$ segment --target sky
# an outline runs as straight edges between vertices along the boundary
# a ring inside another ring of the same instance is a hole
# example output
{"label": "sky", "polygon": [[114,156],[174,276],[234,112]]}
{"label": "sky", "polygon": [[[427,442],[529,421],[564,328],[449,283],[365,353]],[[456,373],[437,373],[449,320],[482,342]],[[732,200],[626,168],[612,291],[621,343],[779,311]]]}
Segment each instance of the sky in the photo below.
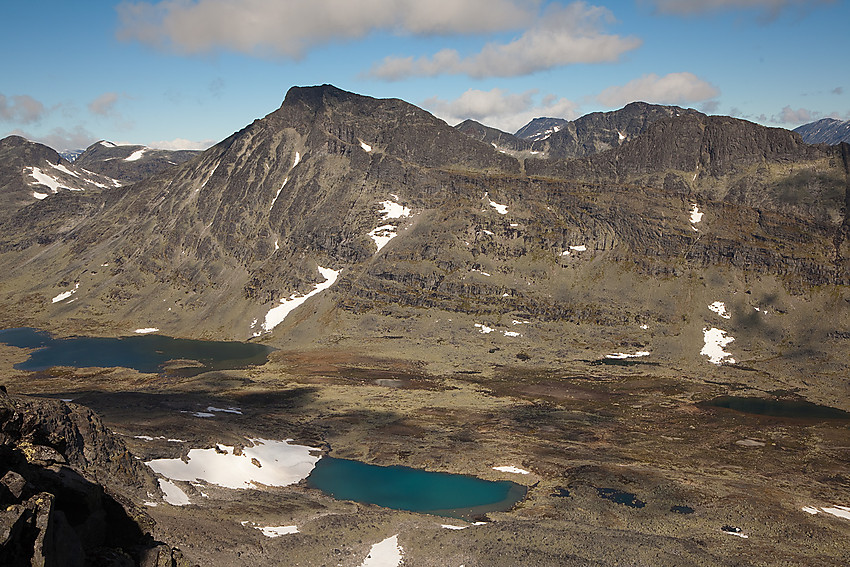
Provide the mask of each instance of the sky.
{"label": "sky", "polygon": [[614,110],[636,100],[695,108],[709,114],[726,114],[770,126],[792,128],[827,116],[850,121],[850,11],[849,0],[605,0],[589,1],[495,0],[194,0],[130,1],[5,0],[0,7],[0,137],[17,134],[60,150],[84,148],[100,139],[174,149],[203,149],[280,107],[288,88],[329,83],[346,90],[379,98],[399,98],[430,111],[452,125],[469,118],[512,133],[537,116],[573,119],[590,112]]}

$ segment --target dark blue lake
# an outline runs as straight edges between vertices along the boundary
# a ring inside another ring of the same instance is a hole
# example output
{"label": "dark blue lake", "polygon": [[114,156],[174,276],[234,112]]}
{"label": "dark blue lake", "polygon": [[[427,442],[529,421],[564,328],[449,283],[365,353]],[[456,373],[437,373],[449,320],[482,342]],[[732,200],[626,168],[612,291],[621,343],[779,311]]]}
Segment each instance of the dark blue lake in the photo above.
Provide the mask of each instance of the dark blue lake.
{"label": "dark blue lake", "polygon": [[15,365],[16,369],[34,371],[44,370],[55,366],[86,367],[126,367],[145,373],[158,373],[167,362],[175,360],[195,361],[201,365],[184,365],[176,371],[182,374],[197,374],[204,371],[232,369],[264,364],[274,349],[268,346],[250,343],[180,339],[159,335],[143,335],[113,338],[99,337],[76,337],[57,339],[42,331],[30,328],[0,329],[0,342],[15,347],[33,349],[28,360]]}
{"label": "dark blue lake", "polygon": [[850,420],[850,413],[837,408],[815,404],[804,400],[790,400],[753,397],[723,396],[700,403],[704,406],[727,408],[738,412],[759,415],[782,418],[810,419],[819,420]]}
{"label": "dark blue lake", "polygon": [[469,519],[488,512],[508,510],[525,497],[527,487],[508,481],[488,481],[465,475],[431,472],[400,466],[377,466],[351,460],[326,457],[319,460],[307,480],[307,485],[317,489],[337,499],[373,504],[387,508]]}

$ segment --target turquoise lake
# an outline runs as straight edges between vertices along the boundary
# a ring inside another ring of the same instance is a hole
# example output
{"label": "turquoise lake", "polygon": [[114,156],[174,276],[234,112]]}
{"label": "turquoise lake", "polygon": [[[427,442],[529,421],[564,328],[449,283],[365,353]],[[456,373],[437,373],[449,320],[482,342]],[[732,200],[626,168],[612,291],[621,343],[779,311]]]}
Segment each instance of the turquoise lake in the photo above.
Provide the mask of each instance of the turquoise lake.
{"label": "turquoise lake", "polygon": [[0,343],[21,348],[34,349],[27,360],[15,365],[15,369],[33,371],[44,370],[55,366],[84,367],[120,367],[131,368],[144,373],[157,373],[162,371],[165,363],[174,360],[190,360],[200,363],[200,367],[179,368],[180,374],[197,374],[206,371],[232,369],[264,364],[274,349],[268,346],[250,343],[180,339],[155,334],[121,337],[76,337],[57,339],[45,332],[30,328],[0,329]]}
{"label": "turquoise lake", "polygon": [[459,518],[469,519],[488,512],[508,510],[524,498],[527,490],[524,486],[508,481],[488,481],[465,475],[431,472],[400,466],[377,466],[351,460],[322,457],[307,479],[307,486],[318,489],[336,499],[368,503],[388,508]]}

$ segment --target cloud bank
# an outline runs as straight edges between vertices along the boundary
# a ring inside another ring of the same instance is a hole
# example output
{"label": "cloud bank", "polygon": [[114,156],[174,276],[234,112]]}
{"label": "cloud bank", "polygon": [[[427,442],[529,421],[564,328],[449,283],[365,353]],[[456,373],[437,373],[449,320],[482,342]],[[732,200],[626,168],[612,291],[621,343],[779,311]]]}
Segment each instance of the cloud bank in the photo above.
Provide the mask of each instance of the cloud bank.
{"label": "cloud bank", "polygon": [[629,82],[624,85],[610,87],[601,92],[596,98],[598,102],[610,107],[619,107],[634,101],[640,101],[664,104],[685,104],[706,101],[720,95],[719,89],[688,71],[678,73],[671,73],[662,77],[655,74],[649,74]]}
{"label": "cloud bank", "polygon": [[433,76],[445,74],[466,75],[475,78],[520,76],[551,68],[580,63],[597,63],[617,61],[621,55],[640,46],[643,41],[634,37],[623,37],[602,33],[603,26],[614,21],[613,15],[607,8],[588,5],[583,2],[575,2],[565,7],[552,5],[540,16],[534,24],[517,39],[508,43],[487,43],[480,52],[464,57],[454,49],[445,49],[429,57],[414,58],[390,56],[372,68],[368,75],[385,80],[399,80],[413,76]]}
{"label": "cloud bank", "polygon": [[293,0],[199,0],[192,2],[181,0],[163,0],[157,3],[139,2],[124,2],[117,7],[120,22],[119,39],[133,40],[186,54],[198,54],[223,49],[254,55],[300,57],[311,47],[332,42],[362,38],[376,31],[413,35],[477,34],[509,30],[528,24],[539,8],[539,0],[431,0],[427,3],[420,0],[313,0],[309,2]]}
{"label": "cloud bank", "polygon": [[470,88],[455,100],[448,100],[432,97],[424,101],[422,106],[452,125],[467,119],[473,119],[486,125],[511,133],[516,131],[534,118],[544,116],[571,119],[575,118],[578,105],[571,101],[551,95],[540,97],[537,91],[532,90],[517,94],[497,88],[487,91]]}
{"label": "cloud bank", "polygon": [[830,4],[835,0],[648,0],[658,12],[677,15],[691,15],[727,9],[756,9],[771,17],[777,17],[784,9],[791,8],[809,9],[820,4]]}
{"label": "cloud bank", "polygon": [[28,124],[40,121],[46,112],[44,105],[39,101],[28,95],[15,95],[8,98],[0,92],[0,120],[21,124]]}

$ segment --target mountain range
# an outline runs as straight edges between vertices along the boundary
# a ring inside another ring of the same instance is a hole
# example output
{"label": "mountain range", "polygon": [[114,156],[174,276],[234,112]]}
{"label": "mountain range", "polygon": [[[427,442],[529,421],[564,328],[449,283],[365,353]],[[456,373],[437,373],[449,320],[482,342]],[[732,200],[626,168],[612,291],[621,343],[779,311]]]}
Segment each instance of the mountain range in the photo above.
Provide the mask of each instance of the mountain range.
{"label": "mountain range", "polygon": [[[26,353],[0,344],[12,397],[0,389],[0,425],[14,462],[0,481],[7,525],[26,525],[13,539],[22,558],[45,553],[53,541],[72,542],[80,557],[125,557],[110,564],[280,564],[355,564],[388,540],[408,564],[621,565],[625,554],[642,564],[844,563],[847,503],[846,394],[850,385],[850,238],[850,144],[809,144],[797,133],[679,107],[636,104],[563,122],[534,121],[516,136],[469,120],[455,127],[402,100],[369,98],[326,85],[290,88],[280,107],[201,153],[170,154],[98,141],[71,163],[47,147],[14,136],[0,141],[0,327],[36,327],[60,336],[122,336],[153,332],[176,337],[260,342],[275,348],[264,366],[185,375],[172,365],[153,375],[129,369],[54,368],[28,373],[13,367]],[[479,521],[467,523],[330,498],[307,485],[234,491],[207,481],[158,478],[140,463],[166,457],[186,463],[195,446],[223,456],[286,434],[337,458],[524,482],[527,498],[508,512],[483,511]],[[90,499],[89,513],[63,525],[70,496]],[[39,521],[58,524],[56,539],[36,530]],[[792,411],[829,410],[832,417],[787,416]],[[115,538],[103,519],[112,517],[128,532]],[[19,392],[59,398],[48,403],[17,396]],[[104,424],[78,403],[102,412]]]}
{"label": "mountain range", "polygon": [[793,130],[802,136],[803,141],[810,144],[823,143],[833,145],[843,142],[850,142],[850,120],[846,121],[830,118],[826,118],[800,126]]}

